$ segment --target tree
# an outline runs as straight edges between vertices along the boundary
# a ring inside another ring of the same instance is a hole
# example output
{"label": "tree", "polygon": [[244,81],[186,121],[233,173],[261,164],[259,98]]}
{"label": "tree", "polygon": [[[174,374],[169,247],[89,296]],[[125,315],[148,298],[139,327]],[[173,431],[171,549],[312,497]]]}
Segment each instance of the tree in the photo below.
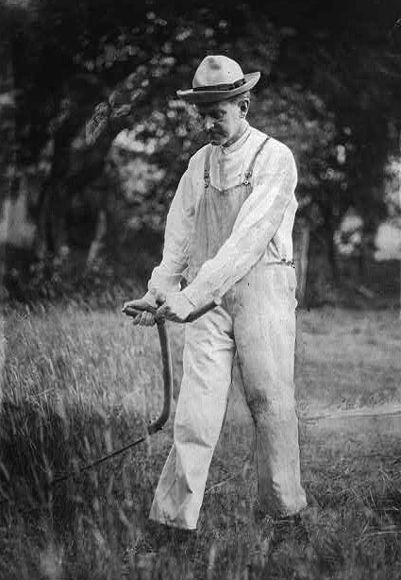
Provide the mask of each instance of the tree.
{"label": "tree", "polygon": [[[282,73],[282,82],[286,83],[289,78],[318,95],[334,115],[335,136],[325,169],[321,171],[315,187],[309,188],[310,203],[303,212],[313,228],[311,252],[313,252],[311,280],[318,280],[326,270],[324,279],[336,277],[335,249],[332,237],[349,208],[354,208],[363,220],[363,247],[371,245],[376,228],[386,214],[384,178],[384,169],[390,156],[398,152],[397,142],[401,127],[400,92],[401,57],[400,27],[396,25],[399,14],[399,3],[391,1],[380,7],[376,2],[356,2],[350,3],[342,2],[333,4],[312,2],[294,2],[286,14],[282,3],[269,5],[269,10],[276,24],[292,26],[296,34],[289,35],[280,53],[278,68]],[[312,299],[317,299],[311,282]]]}
{"label": "tree", "polygon": [[[32,215],[37,225],[37,256],[59,253],[71,240],[71,217],[78,205],[90,205],[92,214],[90,261],[99,247],[107,214],[118,214],[125,222],[161,231],[171,196],[191,153],[202,141],[202,136],[194,139],[197,126],[193,110],[174,97],[176,88],[187,86],[196,65],[206,52],[226,52],[240,61],[245,70],[262,70],[262,79],[255,91],[254,124],[289,144],[297,155],[300,177],[299,187],[300,215],[310,223],[318,256],[335,271],[334,231],[351,205],[364,217],[366,235],[371,235],[385,210],[382,182],[385,167],[399,128],[399,85],[400,63],[394,55],[389,32],[394,27],[395,1],[390,1],[377,20],[373,5],[340,2],[334,11],[324,3],[291,2],[291,10],[284,2],[274,2],[262,7],[252,0],[233,6],[226,0],[216,5],[208,0],[190,3],[149,0],[145,5],[125,0],[84,0],[77,5],[66,0],[36,0],[28,3],[29,10],[9,5],[3,6],[4,22],[13,23],[7,41],[13,73],[15,103],[14,112],[14,191],[18,190],[18,175],[31,173],[37,185],[31,192]],[[122,129],[128,130],[132,149],[111,144]],[[149,169],[144,190],[136,180],[144,167]]]}

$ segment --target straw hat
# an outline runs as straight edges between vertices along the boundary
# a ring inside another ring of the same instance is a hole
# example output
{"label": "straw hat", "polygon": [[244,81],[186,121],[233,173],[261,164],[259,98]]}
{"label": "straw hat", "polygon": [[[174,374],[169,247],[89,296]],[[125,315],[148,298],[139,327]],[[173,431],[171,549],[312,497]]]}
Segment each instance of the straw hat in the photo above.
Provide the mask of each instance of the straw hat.
{"label": "straw hat", "polygon": [[260,79],[260,72],[244,74],[239,64],[234,60],[222,55],[211,55],[204,58],[198,67],[193,78],[192,85],[192,89],[184,90],[178,90],[177,95],[181,98],[192,103],[203,103],[214,102],[232,98],[245,92],[253,88]]}

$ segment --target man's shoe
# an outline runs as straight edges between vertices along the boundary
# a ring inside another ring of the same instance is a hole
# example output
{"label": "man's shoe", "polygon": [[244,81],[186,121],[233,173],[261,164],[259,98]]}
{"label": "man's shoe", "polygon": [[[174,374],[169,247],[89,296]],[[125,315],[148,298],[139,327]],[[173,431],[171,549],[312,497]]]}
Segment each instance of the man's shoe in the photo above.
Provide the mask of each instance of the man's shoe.
{"label": "man's shoe", "polygon": [[139,536],[134,544],[127,548],[123,557],[122,572],[122,577],[137,578],[133,573],[138,573],[140,578],[150,578],[157,559],[160,553],[176,553],[176,555],[190,555],[196,544],[197,535],[196,530],[190,530],[174,528],[161,525],[156,525],[152,523],[147,531],[147,534]]}
{"label": "man's shoe", "polygon": [[304,520],[304,510],[292,515],[274,519],[274,545],[284,540],[290,536],[303,543],[308,543],[309,539],[309,533]]}
{"label": "man's shoe", "polygon": [[161,524],[157,524],[153,522],[149,522],[148,536],[154,550],[161,550],[164,548],[169,550],[174,549],[190,549],[195,543],[197,536],[197,531],[179,528],[171,527]]}

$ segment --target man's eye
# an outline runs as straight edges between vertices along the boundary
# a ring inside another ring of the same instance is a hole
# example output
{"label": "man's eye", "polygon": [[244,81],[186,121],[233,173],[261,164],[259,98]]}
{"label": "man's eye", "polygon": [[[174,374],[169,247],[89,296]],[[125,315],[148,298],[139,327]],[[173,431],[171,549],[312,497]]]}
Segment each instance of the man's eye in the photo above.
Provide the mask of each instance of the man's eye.
{"label": "man's eye", "polygon": [[206,120],[204,119],[208,117],[211,119],[215,121],[221,120],[224,114],[223,112],[218,111],[216,112],[199,112],[199,118],[202,120]]}

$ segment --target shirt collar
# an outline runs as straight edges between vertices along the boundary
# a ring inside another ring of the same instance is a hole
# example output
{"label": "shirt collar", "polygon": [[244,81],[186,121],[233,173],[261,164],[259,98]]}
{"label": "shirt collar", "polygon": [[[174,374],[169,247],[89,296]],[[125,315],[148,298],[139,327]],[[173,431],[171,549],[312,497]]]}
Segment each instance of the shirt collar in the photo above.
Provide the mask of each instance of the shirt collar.
{"label": "shirt collar", "polygon": [[245,142],[248,138],[250,134],[250,126],[248,122],[246,121],[245,131],[243,133],[235,142],[228,146],[220,146],[219,148],[223,154],[227,155],[239,149]]}

